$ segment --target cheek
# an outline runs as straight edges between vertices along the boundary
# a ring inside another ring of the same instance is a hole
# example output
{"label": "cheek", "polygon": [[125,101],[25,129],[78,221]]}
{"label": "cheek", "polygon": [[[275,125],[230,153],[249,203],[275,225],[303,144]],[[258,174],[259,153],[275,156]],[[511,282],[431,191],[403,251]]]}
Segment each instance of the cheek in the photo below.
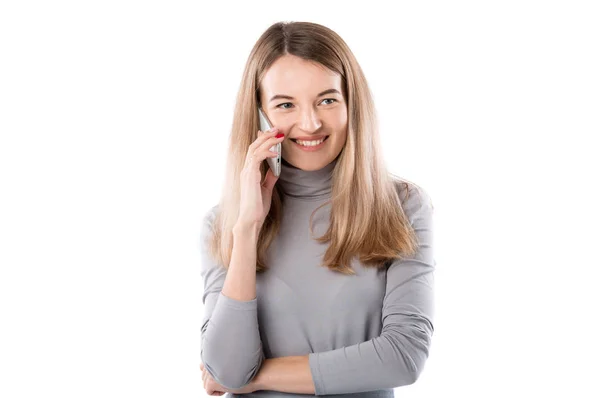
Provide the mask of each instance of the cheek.
{"label": "cheek", "polygon": [[337,152],[342,148],[345,146],[347,138],[347,134],[346,130],[338,130],[336,129],[334,136],[330,137],[331,142],[330,145],[330,150]]}
{"label": "cheek", "polygon": [[348,122],[346,109],[345,108],[338,111],[329,113],[327,118],[324,123],[330,131],[334,132],[336,137],[336,141],[340,141],[342,140],[341,136],[347,134],[347,126]]}
{"label": "cheek", "polygon": [[345,131],[339,133],[336,138],[335,145],[337,147],[342,147],[345,145],[347,137],[347,133]]}
{"label": "cheek", "polygon": [[341,108],[339,112],[335,115],[333,123],[334,122],[335,123],[337,131],[338,130],[345,130],[348,121],[347,110],[345,107]]}
{"label": "cheek", "polygon": [[348,123],[347,114],[345,111],[340,113],[335,121],[334,127],[336,134],[336,140],[342,145],[345,143],[347,135],[348,129]]}

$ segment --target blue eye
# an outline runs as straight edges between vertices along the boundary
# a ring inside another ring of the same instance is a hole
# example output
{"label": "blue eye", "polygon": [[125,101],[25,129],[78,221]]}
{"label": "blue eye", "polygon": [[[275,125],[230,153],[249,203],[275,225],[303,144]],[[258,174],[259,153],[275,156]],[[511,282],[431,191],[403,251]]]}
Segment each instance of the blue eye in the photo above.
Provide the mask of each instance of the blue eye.
{"label": "blue eye", "polygon": [[[290,102],[286,102],[278,105],[275,107],[279,108],[283,105],[291,104]],[[327,98],[322,101],[332,100],[331,101],[337,102],[337,100],[332,98]],[[286,107],[281,108],[284,109],[289,109],[291,108]],[[329,103],[325,105],[329,105],[332,103]]]}

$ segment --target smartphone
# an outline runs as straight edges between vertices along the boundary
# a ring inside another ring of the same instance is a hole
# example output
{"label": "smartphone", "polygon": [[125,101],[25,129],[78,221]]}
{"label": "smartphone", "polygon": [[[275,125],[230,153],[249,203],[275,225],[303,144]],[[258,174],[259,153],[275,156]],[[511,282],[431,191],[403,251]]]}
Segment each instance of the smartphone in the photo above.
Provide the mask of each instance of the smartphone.
{"label": "smartphone", "polygon": [[[281,143],[276,144],[269,149],[277,153],[277,157],[270,157],[266,158],[267,163],[275,176],[279,177],[281,170]],[[258,109],[260,124],[260,129],[263,133],[272,128],[272,125],[265,114],[259,106]]]}

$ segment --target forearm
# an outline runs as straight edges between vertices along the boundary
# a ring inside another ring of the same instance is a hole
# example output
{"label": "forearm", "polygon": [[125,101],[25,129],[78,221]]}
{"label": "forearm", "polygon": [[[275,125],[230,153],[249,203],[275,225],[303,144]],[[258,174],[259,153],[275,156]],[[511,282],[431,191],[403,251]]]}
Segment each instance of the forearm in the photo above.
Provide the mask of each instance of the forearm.
{"label": "forearm", "polygon": [[230,298],[240,301],[249,301],[256,298],[256,268],[257,246],[258,232],[256,227],[250,226],[236,226],[233,230],[233,246],[231,259],[222,290],[222,294]]}
{"label": "forearm", "polygon": [[303,356],[293,356],[265,359],[254,382],[256,383],[257,390],[270,390],[290,393],[309,394],[315,394],[315,389],[309,364],[308,355]]}
{"label": "forearm", "polygon": [[202,360],[206,368],[219,384],[229,388],[239,388],[254,379],[260,368],[264,356],[261,343],[257,318],[256,281],[256,229],[240,229],[234,230],[234,244],[231,262],[223,283],[219,298],[216,302],[210,318],[204,326],[202,344]]}

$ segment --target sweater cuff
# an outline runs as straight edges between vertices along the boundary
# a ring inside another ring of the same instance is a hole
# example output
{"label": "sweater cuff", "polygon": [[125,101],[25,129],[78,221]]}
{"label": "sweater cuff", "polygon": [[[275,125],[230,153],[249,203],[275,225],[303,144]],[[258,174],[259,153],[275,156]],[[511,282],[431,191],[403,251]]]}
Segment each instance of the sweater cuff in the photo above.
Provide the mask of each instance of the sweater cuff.
{"label": "sweater cuff", "polygon": [[322,378],[321,372],[319,366],[318,353],[309,353],[309,364],[313,380],[315,387],[315,395],[325,395],[326,393]]}
{"label": "sweater cuff", "polygon": [[257,298],[247,301],[242,301],[234,299],[224,295],[221,291],[220,293],[218,302],[230,308],[238,310],[253,310],[257,309]]}

